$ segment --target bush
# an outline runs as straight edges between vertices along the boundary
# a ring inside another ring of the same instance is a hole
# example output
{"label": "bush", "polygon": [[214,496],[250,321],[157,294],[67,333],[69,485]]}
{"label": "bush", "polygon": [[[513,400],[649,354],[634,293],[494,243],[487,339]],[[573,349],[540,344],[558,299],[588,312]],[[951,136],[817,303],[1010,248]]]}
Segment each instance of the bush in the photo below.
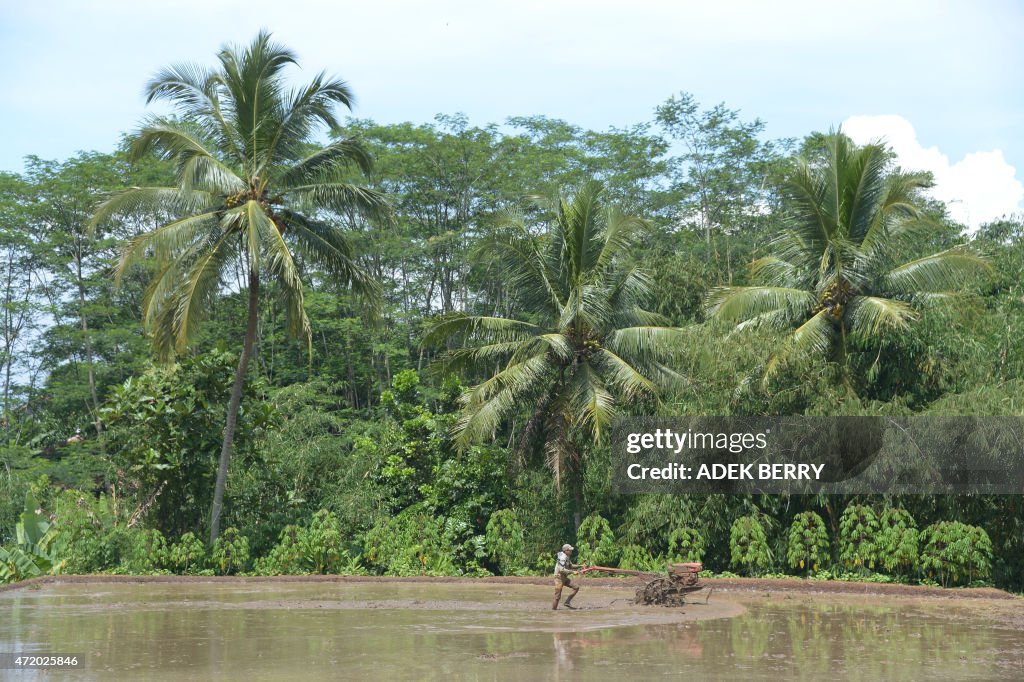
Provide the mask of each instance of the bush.
{"label": "bush", "polygon": [[178,541],[172,547],[169,554],[169,561],[178,574],[198,574],[205,568],[206,556],[205,544],[190,531],[181,536]]}
{"label": "bush", "polygon": [[673,563],[686,562],[702,562],[705,551],[705,540],[699,532],[691,528],[677,528],[670,533],[668,540],[668,561]]}
{"label": "bush", "polygon": [[577,556],[579,561],[583,561],[595,565],[614,566],[618,558],[618,549],[615,542],[615,537],[608,522],[599,514],[595,512],[583,520],[577,532]]}
{"label": "bush", "polygon": [[[148,527],[157,527],[171,537],[201,528],[207,519],[215,481],[216,459],[223,439],[224,413],[236,372],[237,356],[222,350],[212,350],[202,355],[179,357],[176,363],[153,368],[112,388],[100,414],[105,426],[102,439],[112,467],[122,473],[134,497],[143,504],[143,519]],[[243,419],[238,420],[234,450],[238,459],[249,456],[252,443],[277,418],[272,405],[261,400],[262,382],[255,380],[245,382],[242,406]]]}
{"label": "bush", "polygon": [[912,571],[918,561],[919,545],[919,534],[913,517],[903,508],[886,508],[880,518],[880,527],[877,544],[882,566],[888,573],[896,575],[907,575]]}
{"label": "bush", "polygon": [[790,568],[798,568],[807,572],[818,571],[830,562],[829,549],[829,541],[826,527],[820,516],[811,510],[796,515],[791,525],[788,538],[787,558]]}
{"label": "bush", "polygon": [[129,550],[131,534],[125,532],[108,496],[101,495],[97,498],[76,491],[68,490],[57,496],[53,503],[55,507],[53,519],[56,532],[55,551],[65,562],[66,573],[82,574],[102,572],[118,566]]}
{"label": "bush", "polygon": [[132,534],[130,543],[121,567],[129,574],[149,574],[166,569],[169,561],[169,552],[165,538],[159,530],[158,529],[141,530]]}
{"label": "bush", "polygon": [[920,569],[927,573],[929,578],[936,577],[943,586],[958,584],[969,584],[977,580],[988,578],[991,572],[992,544],[985,530],[979,527],[969,525],[956,521],[944,521],[932,525],[926,528],[921,535],[923,546],[920,559]]}
{"label": "bush", "polygon": [[306,566],[302,547],[303,541],[302,537],[303,529],[296,525],[289,524],[281,531],[278,542],[267,556],[257,559],[254,563],[254,571],[259,575],[299,575],[308,573]]}
{"label": "bush", "polygon": [[377,525],[367,533],[364,542],[364,559],[381,572],[390,575],[458,575],[457,569],[451,559],[456,549],[445,541],[441,524],[425,505],[418,504],[405,509],[393,518]]}
{"label": "bush", "polygon": [[745,570],[749,576],[771,567],[772,557],[763,526],[755,516],[744,516],[739,518],[732,524],[730,535],[731,565]]}
{"label": "bush", "polygon": [[489,555],[492,560],[496,561],[500,570],[503,575],[510,575],[524,569],[523,562],[523,555],[525,547],[525,535],[523,526],[520,522],[515,511],[508,509],[503,509],[492,512],[485,530],[485,540]]}
{"label": "bush", "polygon": [[249,558],[249,540],[234,527],[229,527],[222,532],[215,542],[212,549],[212,557],[215,569],[220,575],[228,575],[242,571],[248,562]]}
{"label": "bush", "polygon": [[840,561],[843,566],[862,571],[873,570],[879,558],[878,545],[879,522],[874,512],[868,505],[850,504],[840,517]]}
{"label": "bush", "polygon": [[335,513],[322,509],[315,513],[308,528],[300,536],[300,546],[303,558],[307,561],[311,572],[317,574],[336,573],[347,557],[343,548],[341,527]]}
{"label": "bush", "polygon": [[357,553],[354,557],[346,548],[340,523],[336,515],[329,510],[321,509],[314,514],[308,527],[303,528],[296,525],[288,525],[280,533],[278,542],[269,554],[256,560],[253,569],[258,575],[354,574],[365,573]]}
{"label": "bush", "polygon": [[661,572],[664,568],[664,562],[662,559],[653,557],[651,553],[645,548],[635,545],[628,545],[623,549],[619,567],[625,569],[643,571],[654,571]]}

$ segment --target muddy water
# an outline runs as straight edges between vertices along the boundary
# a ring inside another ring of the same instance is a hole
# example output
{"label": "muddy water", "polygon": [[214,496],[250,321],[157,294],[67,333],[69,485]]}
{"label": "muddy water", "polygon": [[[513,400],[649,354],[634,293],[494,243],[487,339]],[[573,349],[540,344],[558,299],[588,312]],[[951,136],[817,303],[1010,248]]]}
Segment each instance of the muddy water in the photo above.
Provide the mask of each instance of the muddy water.
{"label": "muddy water", "polygon": [[75,653],[83,657],[83,666],[73,671],[21,672],[0,669],[0,679],[143,680],[413,679],[420,680],[606,680],[685,676],[691,679],[754,679],[825,678],[857,680],[898,679],[1024,679],[1024,633],[1011,604],[840,597],[713,595],[710,604],[674,609],[636,607],[627,601],[629,588],[585,588],[577,599],[581,610],[550,612],[550,589],[541,586],[478,584],[423,584],[193,583],[189,584],[65,584],[0,593],[0,652]]}

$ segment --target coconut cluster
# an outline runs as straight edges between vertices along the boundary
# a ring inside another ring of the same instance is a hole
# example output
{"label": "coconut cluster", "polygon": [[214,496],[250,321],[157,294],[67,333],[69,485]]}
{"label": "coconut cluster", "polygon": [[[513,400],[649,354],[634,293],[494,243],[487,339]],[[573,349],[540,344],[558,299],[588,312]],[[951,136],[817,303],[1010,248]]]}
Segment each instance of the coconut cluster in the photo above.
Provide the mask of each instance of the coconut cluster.
{"label": "coconut cluster", "polygon": [[839,320],[842,316],[846,306],[851,298],[856,294],[853,288],[845,279],[837,278],[825,288],[821,295],[817,305],[812,312],[814,315],[823,310],[827,311],[828,315],[834,320]]}

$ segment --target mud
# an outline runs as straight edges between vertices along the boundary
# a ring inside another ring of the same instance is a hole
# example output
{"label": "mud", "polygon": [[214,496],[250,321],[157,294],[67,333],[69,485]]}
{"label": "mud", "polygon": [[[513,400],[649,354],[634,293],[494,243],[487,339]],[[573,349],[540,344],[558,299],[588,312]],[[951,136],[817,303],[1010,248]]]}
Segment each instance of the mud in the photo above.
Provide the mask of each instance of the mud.
{"label": "mud", "polygon": [[995,590],[945,591],[905,586],[895,594],[887,586],[795,581],[717,581],[708,604],[689,603],[680,608],[648,607],[631,603],[638,581],[582,578],[577,610],[550,610],[551,585],[549,579],[502,579],[498,580],[323,578],[233,579],[99,576],[62,577],[28,583],[0,594],[0,651],[82,654],[83,667],[76,671],[0,672],[1,679],[150,680],[214,679],[251,681],[284,679],[499,680],[687,678],[696,679],[941,679],[1024,680],[1024,600]]}
{"label": "mud", "polygon": [[[496,576],[481,578],[419,576],[407,577],[317,575],[295,576],[247,577],[81,575],[63,575],[37,578],[13,584],[0,585],[0,592],[33,588],[51,584],[188,584],[367,583],[397,584],[410,583],[449,584],[550,585],[550,577]],[[1019,600],[1022,597],[994,588],[945,588],[916,585],[805,580],[801,579],[719,578],[702,578],[701,582],[723,593],[732,592],[792,592],[827,595],[842,594],[923,597],[945,599],[996,599]],[[604,578],[589,575],[579,578],[586,585],[605,587],[631,586],[633,590],[646,582],[646,578]]]}

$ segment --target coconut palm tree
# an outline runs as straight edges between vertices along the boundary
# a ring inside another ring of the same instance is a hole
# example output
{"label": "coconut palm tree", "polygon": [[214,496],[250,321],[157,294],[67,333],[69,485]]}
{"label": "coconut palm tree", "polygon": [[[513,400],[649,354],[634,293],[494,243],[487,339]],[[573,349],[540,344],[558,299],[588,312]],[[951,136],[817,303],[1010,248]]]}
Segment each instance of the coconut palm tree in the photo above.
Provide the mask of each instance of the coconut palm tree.
{"label": "coconut palm tree", "polygon": [[553,204],[553,222],[540,234],[530,229],[521,213],[507,214],[494,238],[487,240],[481,250],[507,288],[509,317],[456,314],[437,319],[424,343],[457,345],[444,361],[448,367],[467,365],[486,369],[492,376],[464,393],[464,410],[454,427],[459,447],[493,436],[507,419],[521,413],[528,419],[519,444],[524,447],[542,444],[557,487],[580,466],[582,453],[589,443],[600,441],[621,406],[657,400],[662,389],[681,378],[665,364],[680,330],[665,326],[661,317],[642,308],[651,294],[649,277],[629,261],[647,222],[601,205],[602,186],[591,182],[580,189],[571,200],[557,199]]}
{"label": "coconut palm tree", "polygon": [[347,138],[320,149],[310,144],[311,135],[318,129],[339,130],[336,106],[351,107],[354,98],[346,83],[319,73],[304,87],[286,88],[285,68],[296,63],[295,55],[261,32],[249,46],[225,46],[218,55],[218,68],[179,64],[162,70],[149,82],[147,103],[163,99],[174,105],[176,118],[150,117],[130,141],[130,157],[136,160],[153,151],[176,164],[176,184],[170,187],[133,187],[105,201],[96,212],[92,224],[143,209],[172,217],[166,224],[127,243],[116,269],[117,280],[138,260],[153,255],[157,267],[144,301],[144,323],[161,358],[182,352],[222,290],[226,272],[241,262],[247,280],[248,316],[238,367],[229,403],[210,519],[210,542],[217,538],[226,478],[243,386],[257,331],[258,306],[262,282],[274,285],[287,312],[289,332],[311,344],[310,324],[303,307],[303,272],[296,254],[365,295],[374,296],[377,286],[358,265],[343,233],[329,219],[330,213],[357,210],[368,216],[385,214],[386,202],[380,194],[350,183],[353,167],[367,172],[371,161],[358,142]]}
{"label": "coconut palm tree", "polygon": [[919,316],[919,305],[956,298],[968,277],[987,268],[985,261],[966,244],[906,261],[906,254],[937,226],[923,214],[919,193],[931,185],[930,175],[893,170],[890,153],[882,143],[857,147],[842,131],[814,137],[811,144],[821,154],[799,159],[785,187],[790,211],[785,228],[769,247],[770,254],[751,264],[756,286],[716,288],[708,297],[707,312],[742,328],[761,325],[792,331],[764,367],[761,386],[766,387],[782,368],[821,357],[838,365],[843,385],[851,392],[849,355],[852,349],[875,346],[883,332],[906,330]]}

